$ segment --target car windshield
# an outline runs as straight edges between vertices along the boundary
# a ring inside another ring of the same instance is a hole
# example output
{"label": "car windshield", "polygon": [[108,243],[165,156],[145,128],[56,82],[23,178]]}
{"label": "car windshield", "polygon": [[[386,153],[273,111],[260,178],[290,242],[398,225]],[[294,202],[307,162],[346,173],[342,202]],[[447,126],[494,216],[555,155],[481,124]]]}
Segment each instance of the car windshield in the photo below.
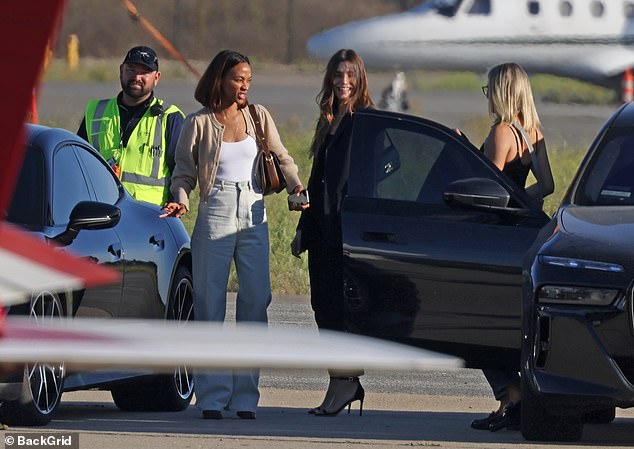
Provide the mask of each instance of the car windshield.
{"label": "car windshield", "polygon": [[448,17],[453,17],[461,4],[463,0],[428,0],[422,4],[411,9],[410,12],[417,13],[426,13],[430,11],[436,11],[440,14],[444,15]]}
{"label": "car windshield", "polygon": [[576,204],[587,206],[604,205],[634,205],[634,129],[627,129],[617,128],[608,132],[604,137],[593,157],[588,163],[588,167],[581,178],[575,199]]}
{"label": "car windshield", "polygon": [[43,157],[40,150],[29,146],[26,152],[24,161],[7,216],[7,221],[32,229],[40,229],[44,223],[44,164]]}

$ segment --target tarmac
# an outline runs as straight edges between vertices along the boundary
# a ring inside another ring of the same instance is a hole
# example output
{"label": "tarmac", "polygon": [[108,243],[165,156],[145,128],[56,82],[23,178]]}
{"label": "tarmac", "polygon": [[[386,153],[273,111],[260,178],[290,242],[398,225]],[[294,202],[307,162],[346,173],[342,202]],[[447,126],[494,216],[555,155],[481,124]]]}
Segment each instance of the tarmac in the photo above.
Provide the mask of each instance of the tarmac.
{"label": "tarmac", "polygon": [[[200,411],[193,404],[182,412],[129,412],[117,410],[108,391],[85,391],[65,393],[50,425],[40,428],[13,428],[0,432],[4,438],[18,433],[32,435],[72,435],[78,442],[78,449],[170,449],[174,448],[269,449],[343,449],[429,447],[453,449],[518,448],[558,449],[562,444],[526,442],[518,431],[502,431],[495,433],[470,429],[471,420],[486,414],[497,406],[480,371],[471,369],[452,370],[411,372],[403,371],[380,372],[368,370],[362,379],[366,394],[361,416],[358,401],[353,403],[350,414],[345,410],[335,417],[317,417],[307,413],[308,408],[320,404],[327,382],[326,370],[295,370],[283,371],[263,370],[260,383],[261,397],[256,420],[242,420],[228,413],[223,420],[202,420]],[[586,425],[582,442],[565,444],[567,449],[584,448],[628,448],[634,446],[634,409],[617,410],[617,419],[610,425]],[[315,328],[307,296],[275,296],[269,310],[271,326],[295,326]],[[229,320],[233,314],[235,297],[231,294],[228,304]],[[5,444],[5,449],[18,447]]]}
{"label": "tarmac", "polygon": [[[263,449],[380,448],[430,447],[460,449],[509,448],[525,449],[539,447],[543,449],[560,448],[561,444],[526,442],[518,431],[502,431],[495,433],[470,429],[469,423],[492,405],[490,398],[394,393],[367,393],[363,415],[359,415],[358,402],[354,403],[350,415],[345,411],[336,417],[317,417],[307,414],[307,405],[314,405],[321,399],[322,391],[290,390],[263,387],[261,402],[256,420],[242,420],[231,416],[221,420],[202,420],[196,407],[190,406],[185,412],[165,413],[136,413],[119,411],[110,400],[107,392],[80,392],[68,394],[58,411],[56,419],[44,429],[11,429],[3,435],[13,432],[27,432],[31,434],[72,433],[79,438],[79,449],[111,449],[118,448],[141,449],[208,448],[238,449],[251,448]],[[623,448],[632,447],[634,431],[634,412],[619,410],[617,420],[609,425],[587,425],[582,442],[565,444],[566,448]]]}

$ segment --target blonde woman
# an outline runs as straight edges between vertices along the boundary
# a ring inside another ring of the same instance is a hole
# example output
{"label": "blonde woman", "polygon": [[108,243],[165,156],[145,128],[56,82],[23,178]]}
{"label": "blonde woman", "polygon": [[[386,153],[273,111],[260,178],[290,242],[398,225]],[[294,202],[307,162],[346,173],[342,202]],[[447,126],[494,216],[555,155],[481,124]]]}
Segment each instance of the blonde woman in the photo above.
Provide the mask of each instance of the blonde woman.
{"label": "blonde woman", "polygon": [[[482,147],[486,156],[521,189],[539,202],[554,191],[554,183],[551,172],[541,125],[535,106],[529,79],[523,68],[516,63],[506,63],[493,67],[488,74],[488,84],[483,87],[483,92],[487,98],[489,113],[494,122]],[[493,391],[495,398],[500,402],[498,409],[484,418],[474,420],[471,424],[471,428],[495,431],[505,428],[519,429],[520,419],[520,377],[518,372],[493,369],[485,369],[483,372]],[[532,169],[537,182],[526,188],[527,176]]]}
{"label": "blonde woman", "polygon": [[[529,77],[520,65],[513,63],[506,63],[493,67],[488,73],[488,85],[483,88],[488,99],[489,113],[493,120],[493,125],[483,145],[484,154],[503,172],[532,197],[540,200],[554,191],[554,184],[548,160],[545,142],[540,121],[534,102]],[[532,169],[538,182],[526,188],[527,175]],[[535,154],[532,158],[526,139],[521,135],[523,131],[534,149]]]}

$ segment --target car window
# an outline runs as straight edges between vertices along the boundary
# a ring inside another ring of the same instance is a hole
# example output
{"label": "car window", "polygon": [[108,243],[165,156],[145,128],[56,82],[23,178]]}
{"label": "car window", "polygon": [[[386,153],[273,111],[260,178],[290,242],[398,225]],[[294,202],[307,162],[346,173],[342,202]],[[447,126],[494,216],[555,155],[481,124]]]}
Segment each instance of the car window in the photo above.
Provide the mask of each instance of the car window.
{"label": "car window", "polygon": [[87,149],[77,146],[75,149],[86,171],[87,177],[92,185],[96,197],[98,201],[114,205],[119,199],[121,193],[118,182],[115,180],[114,175],[107,167],[106,162]]}
{"label": "car window", "polygon": [[43,156],[39,148],[29,147],[26,152],[25,157],[15,189],[13,197],[7,215],[7,221],[34,229],[40,229],[44,224],[44,203],[45,199],[44,188],[46,178],[44,172],[44,161]]}
{"label": "car window", "polygon": [[53,196],[52,209],[53,223],[57,225],[63,225],[68,223],[70,214],[74,206],[81,201],[88,201],[92,200],[82,171],[72,145],[66,145],[56,150],[53,162]]}
{"label": "car window", "polygon": [[474,151],[464,145],[455,137],[438,129],[418,123],[382,117],[358,115],[355,119],[349,191],[349,195],[443,205],[443,193],[449,183],[456,180],[474,177],[492,177],[492,171]]}
{"label": "car window", "polygon": [[597,150],[580,180],[576,203],[582,205],[634,205],[634,137],[631,130],[627,130],[624,134],[623,130],[616,130],[607,134]]}

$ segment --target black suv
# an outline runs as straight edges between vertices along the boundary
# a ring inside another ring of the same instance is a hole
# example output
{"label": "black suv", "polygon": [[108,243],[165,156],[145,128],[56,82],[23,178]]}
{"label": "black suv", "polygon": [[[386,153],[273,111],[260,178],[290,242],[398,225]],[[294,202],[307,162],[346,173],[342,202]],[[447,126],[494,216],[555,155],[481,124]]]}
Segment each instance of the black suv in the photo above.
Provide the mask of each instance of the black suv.
{"label": "black suv", "polygon": [[634,407],[634,330],[633,323],[634,235],[634,104],[628,103],[614,113],[593,142],[555,216],[543,230],[529,254],[523,308],[522,381],[522,432],[527,439],[574,440],[581,437],[584,422],[611,422],[615,417],[615,407]]}

